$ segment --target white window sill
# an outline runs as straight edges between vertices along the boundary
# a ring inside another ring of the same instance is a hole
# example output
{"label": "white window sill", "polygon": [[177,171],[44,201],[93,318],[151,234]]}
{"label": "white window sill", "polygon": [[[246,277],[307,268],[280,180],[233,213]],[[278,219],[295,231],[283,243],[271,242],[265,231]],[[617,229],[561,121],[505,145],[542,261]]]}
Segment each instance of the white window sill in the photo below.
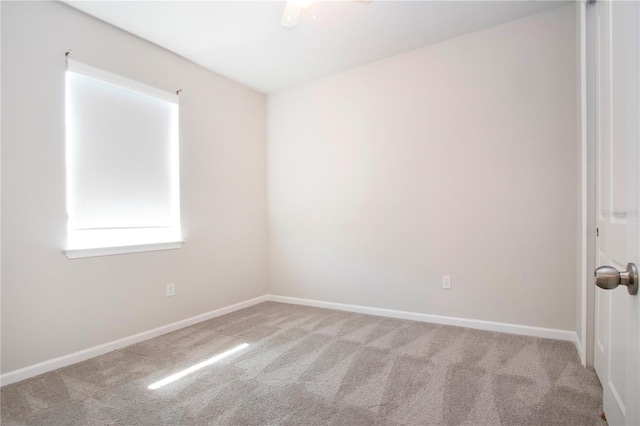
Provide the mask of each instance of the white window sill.
{"label": "white window sill", "polygon": [[86,248],[68,249],[64,251],[68,259],[73,259],[90,257],[114,255],[132,253],[151,251],[178,249],[182,247],[184,241],[172,241],[168,242],[145,244],[120,246],[104,247]]}

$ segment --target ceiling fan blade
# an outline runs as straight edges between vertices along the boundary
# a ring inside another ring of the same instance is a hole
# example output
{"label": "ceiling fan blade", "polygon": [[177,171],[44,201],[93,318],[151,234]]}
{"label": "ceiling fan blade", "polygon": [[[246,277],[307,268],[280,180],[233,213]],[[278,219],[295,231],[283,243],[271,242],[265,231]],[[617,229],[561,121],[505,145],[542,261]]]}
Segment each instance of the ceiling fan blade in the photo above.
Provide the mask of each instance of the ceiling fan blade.
{"label": "ceiling fan blade", "polygon": [[292,28],[297,26],[300,13],[300,8],[294,5],[293,1],[289,0],[286,3],[281,23],[282,26],[286,28]]}

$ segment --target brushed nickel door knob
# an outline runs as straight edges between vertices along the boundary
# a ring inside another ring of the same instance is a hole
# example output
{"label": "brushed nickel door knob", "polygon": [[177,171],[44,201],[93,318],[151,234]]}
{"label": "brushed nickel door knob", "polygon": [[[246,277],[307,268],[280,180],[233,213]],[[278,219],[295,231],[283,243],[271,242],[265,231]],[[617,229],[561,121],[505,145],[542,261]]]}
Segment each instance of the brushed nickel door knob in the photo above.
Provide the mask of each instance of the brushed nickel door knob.
{"label": "brushed nickel door knob", "polygon": [[638,271],[636,265],[632,263],[628,263],[625,271],[619,272],[616,268],[609,266],[604,266],[598,267],[595,271],[595,276],[594,283],[600,288],[609,290],[614,289],[619,285],[623,285],[627,286],[629,294],[634,295],[638,293]]}

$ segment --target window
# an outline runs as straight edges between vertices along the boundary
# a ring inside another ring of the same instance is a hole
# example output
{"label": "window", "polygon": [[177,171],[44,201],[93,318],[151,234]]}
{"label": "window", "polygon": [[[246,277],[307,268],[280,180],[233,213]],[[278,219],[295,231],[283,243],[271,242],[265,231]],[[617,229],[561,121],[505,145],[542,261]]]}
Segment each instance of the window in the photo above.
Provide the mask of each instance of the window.
{"label": "window", "polygon": [[174,248],[179,248],[182,243],[180,225],[178,96],[68,59],[66,77],[66,159],[67,187],[68,239],[66,254],[70,258]]}

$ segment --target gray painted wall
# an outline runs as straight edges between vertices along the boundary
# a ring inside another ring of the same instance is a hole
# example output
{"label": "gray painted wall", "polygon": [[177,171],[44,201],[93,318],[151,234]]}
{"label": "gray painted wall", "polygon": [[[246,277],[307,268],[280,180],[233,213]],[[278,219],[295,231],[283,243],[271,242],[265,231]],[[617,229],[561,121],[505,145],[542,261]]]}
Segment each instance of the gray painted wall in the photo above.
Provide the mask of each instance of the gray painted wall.
{"label": "gray painted wall", "polygon": [[[278,295],[575,331],[578,236],[579,145],[577,131],[575,6],[570,5],[443,42],[268,96],[267,140],[270,292]],[[441,275],[452,275],[452,290],[442,290]]]}
{"label": "gray painted wall", "polygon": [[[575,8],[571,5],[454,39],[278,93],[266,97],[197,66],[173,54],[56,2],[2,2],[2,372],[7,372],[174,322],[267,293],[442,315],[572,330],[576,327],[576,305],[579,163],[577,135]],[[181,250],[70,260],[62,253],[66,237],[64,156],[64,52],[71,47],[76,60],[167,90],[181,89],[181,169],[182,222],[186,243]],[[441,275],[452,275],[453,290],[441,290]],[[176,296],[168,299],[164,294],[166,282],[176,282]]]}
{"label": "gray painted wall", "polygon": [[[165,50],[56,2],[2,2],[2,372],[7,372],[266,294],[265,96],[197,66]],[[169,91],[184,89],[180,96],[182,225],[186,244],[179,250],[68,260],[62,252],[66,242],[64,120],[64,52],[71,47],[75,60]],[[165,284],[176,283],[176,297],[165,297]]]}

